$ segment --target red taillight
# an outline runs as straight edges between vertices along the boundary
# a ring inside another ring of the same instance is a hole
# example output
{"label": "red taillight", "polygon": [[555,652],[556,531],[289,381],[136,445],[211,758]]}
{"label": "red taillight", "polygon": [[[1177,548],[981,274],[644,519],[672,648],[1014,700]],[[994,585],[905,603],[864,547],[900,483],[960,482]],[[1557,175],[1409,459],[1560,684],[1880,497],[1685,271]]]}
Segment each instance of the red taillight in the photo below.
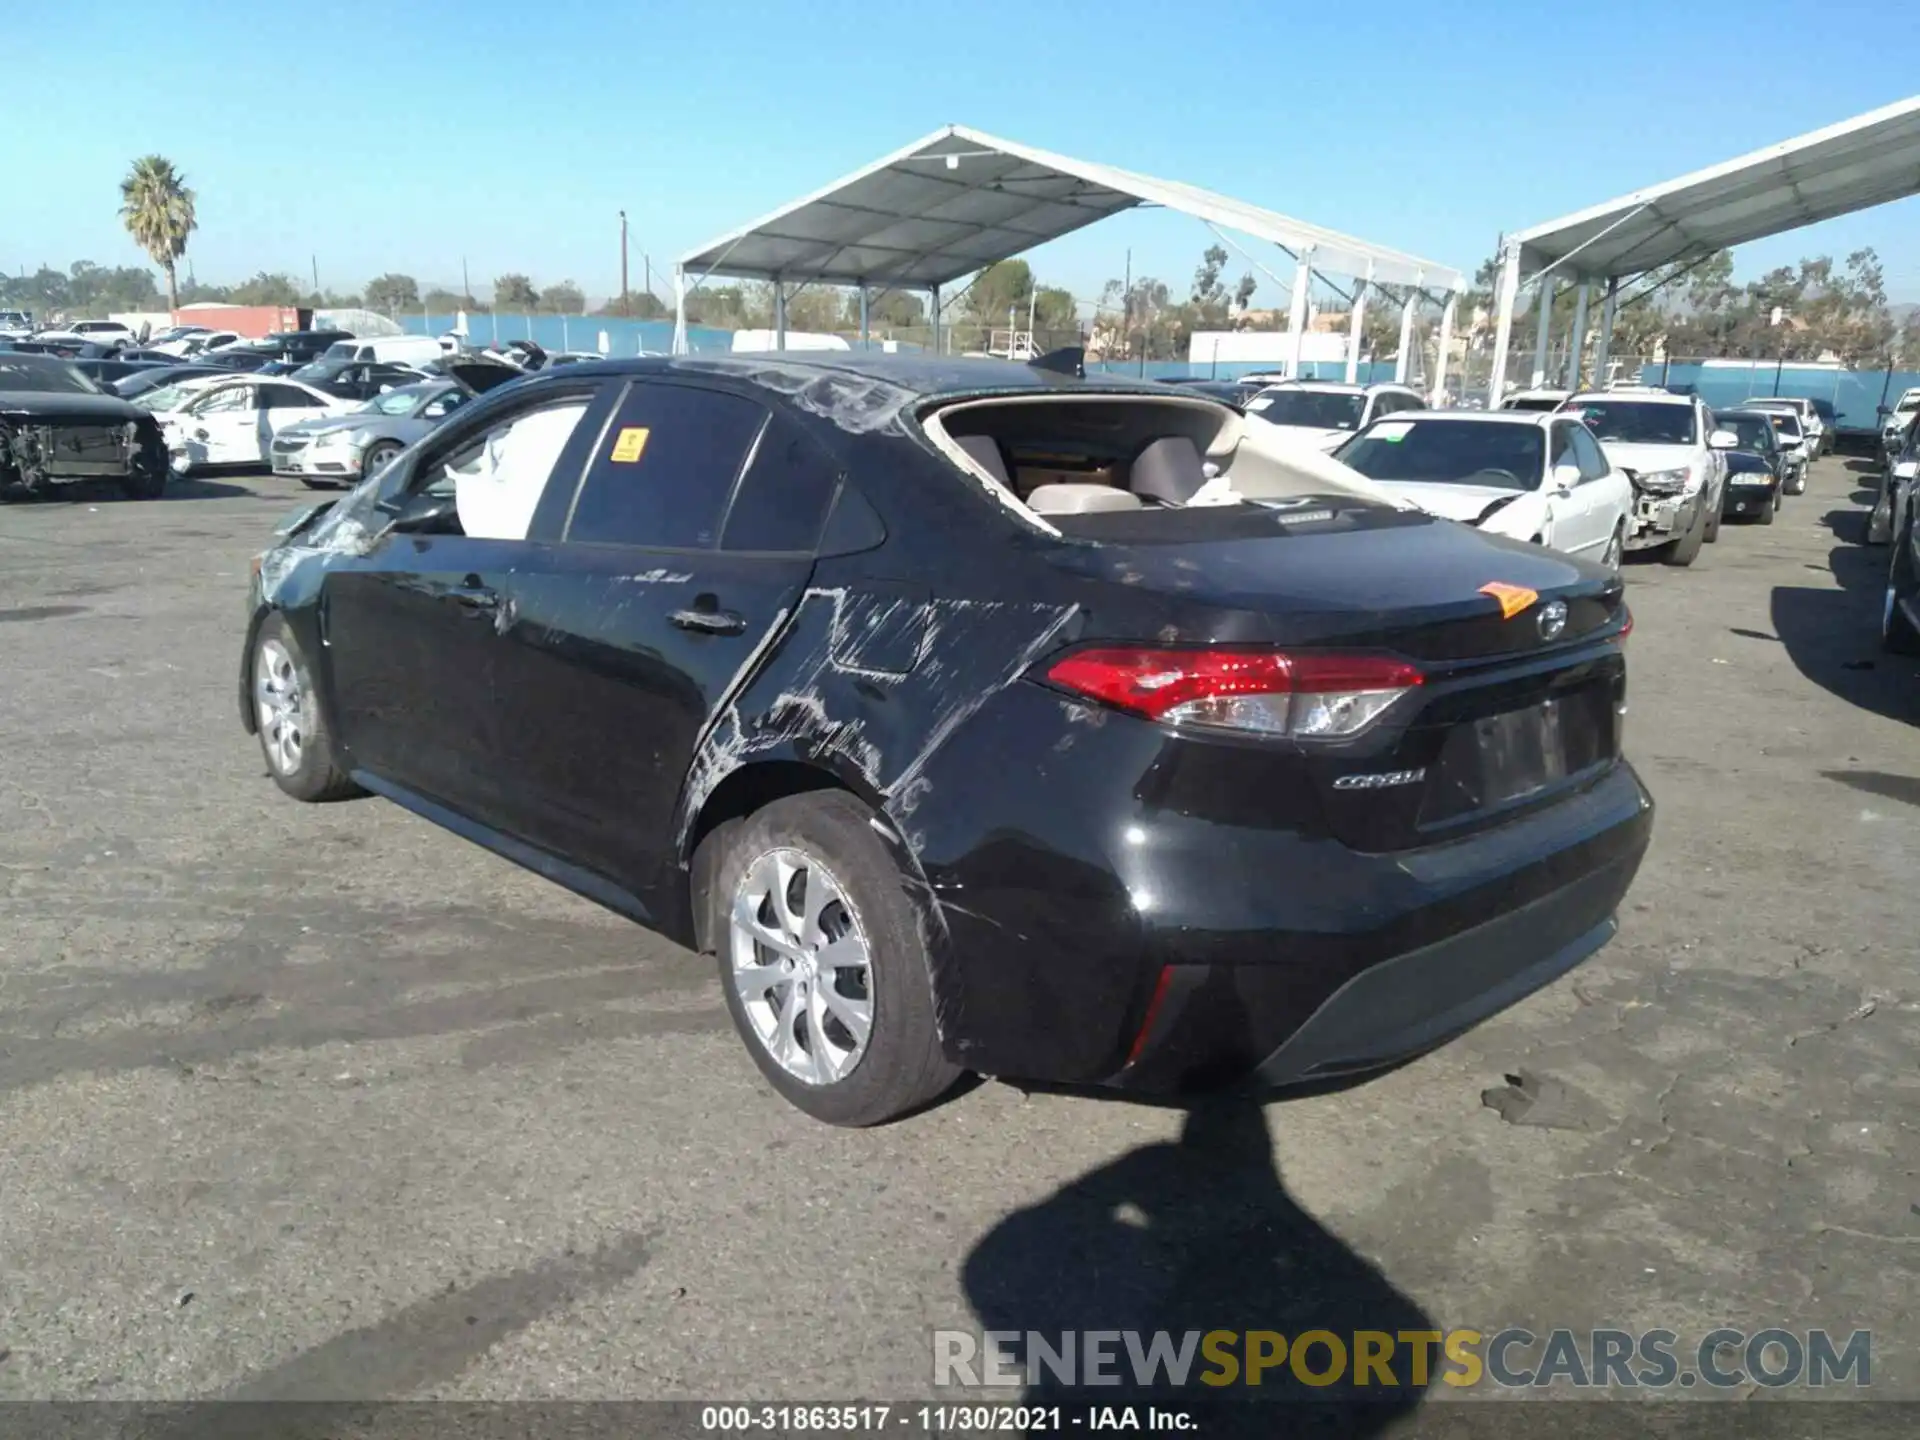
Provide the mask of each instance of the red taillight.
{"label": "red taillight", "polygon": [[1621,627],[1617,633],[1612,637],[1613,643],[1623,646],[1633,631],[1634,623],[1630,609],[1623,606],[1623,619]]}
{"label": "red taillight", "polygon": [[1388,656],[1225,648],[1185,650],[1130,647],[1104,647],[1077,651],[1054,663],[1047,672],[1050,682],[1120,709],[1168,723],[1301,737],[1343,738],[1360,732],[1408,690],[1423,683],[1422,673],[1409,663]]}

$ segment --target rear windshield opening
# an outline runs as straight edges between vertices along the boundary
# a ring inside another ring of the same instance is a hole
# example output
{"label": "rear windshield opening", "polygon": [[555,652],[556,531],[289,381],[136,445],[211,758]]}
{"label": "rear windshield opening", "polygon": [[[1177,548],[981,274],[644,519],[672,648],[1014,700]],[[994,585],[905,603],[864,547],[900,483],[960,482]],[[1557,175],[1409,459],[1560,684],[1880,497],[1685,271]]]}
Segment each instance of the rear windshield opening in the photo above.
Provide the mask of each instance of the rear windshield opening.
{"label": "rear windshield opening", "polygon": [[1180,513],[1319,495],[1375,498],[1369,483],[1318,452],[1295,453],[1248,439],[1241,416],[1224,406],[1199,399],[1112,396],[1025,396],[956,403],[923,418],[928,432],[968,469],[987,478],[995,492],[1045,527],[1065,533],[1103,534],[1107,526],[1085,518],[1149,511],[1143,524],[1165,523],[1171,532],[1186,528],[1176,518]]}

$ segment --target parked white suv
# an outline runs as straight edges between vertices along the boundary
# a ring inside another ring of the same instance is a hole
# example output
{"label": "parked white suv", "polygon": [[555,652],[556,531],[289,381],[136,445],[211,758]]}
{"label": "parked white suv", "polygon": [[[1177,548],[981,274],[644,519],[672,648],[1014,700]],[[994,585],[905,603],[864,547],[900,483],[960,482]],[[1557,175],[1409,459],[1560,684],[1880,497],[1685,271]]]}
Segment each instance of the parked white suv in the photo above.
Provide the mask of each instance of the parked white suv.
{"label": "parked white suv", "polygon": [[1390,383],[1365,386],[1313,381],[1285,381],[1260,392],[1248,400],[1245,412],[1249,421],[1274,427],[1278,438],[1330,452],[1376,420],[1398,412],[1428,409],[1425,399],[1410,387]]}
{"label": "parked white suv", "polygon": [[1690,566],[1702,546],[1719,538],[1727,467],[1723,455],[1709,444],[1713,426],[1711,410],[1697,397],[1652,390],[1617,390],[1576,394],[1563,409],[1583,418],[1613,464],[1625,471],[1635,490],[1633,527],[1627,538],[1628,550],[1659,550],[1667,563]]}

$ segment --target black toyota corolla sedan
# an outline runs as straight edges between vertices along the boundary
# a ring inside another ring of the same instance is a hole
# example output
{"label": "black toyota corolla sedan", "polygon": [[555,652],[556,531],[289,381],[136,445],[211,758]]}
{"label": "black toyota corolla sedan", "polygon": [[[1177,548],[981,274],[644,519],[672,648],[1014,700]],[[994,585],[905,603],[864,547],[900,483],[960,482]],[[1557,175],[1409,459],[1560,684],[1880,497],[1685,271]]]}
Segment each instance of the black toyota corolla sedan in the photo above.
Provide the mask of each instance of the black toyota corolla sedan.
{"label": "black toyota corolla sedan", "polygon": [[744,1043],[772,1085],[808,1114],[840,1125],[877,1123],[936,1099],[962,1072],[1157,1093],[1224,1084],[1277,1087],[1381,1068],[1437,1045],[1562,974],[1605,944],[1650,836],[1652,802],[1620,754],[1627,614],[1619,578],[1601,568],[1399,507],[1334,460],[1272,447],[1225,404],[1155,383],[1079,379],[1005,361],[775,355],[592,362],[537,376],[476,401],[338,502],[292,516],[257,564],[240,675],[241,711],[281,789],[306,801],[380,794],[698,951],[712,953]]}

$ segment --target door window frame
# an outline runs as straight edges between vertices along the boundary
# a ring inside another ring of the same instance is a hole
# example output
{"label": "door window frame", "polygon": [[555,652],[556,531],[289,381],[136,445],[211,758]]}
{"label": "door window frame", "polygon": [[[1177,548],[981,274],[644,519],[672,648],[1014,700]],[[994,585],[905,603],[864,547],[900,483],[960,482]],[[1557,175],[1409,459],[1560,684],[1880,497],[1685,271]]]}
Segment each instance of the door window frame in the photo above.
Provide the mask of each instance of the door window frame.
{"label": "door window frame", "polygon": [[[786,558],[816,556],[846,482],[844,467],[791,414],[786,415],[794,430],[835,477],[813,543],[805,548],[771,551],[724,548],[722,542],[745,478],[753,466],[780,407],[775,402],[746,390],[679,377],[663,378],[649,374],[627,377],[607,412],[593,447],[574,484],[574,492],[569,498],[557,542],[569,547],[613,548],[644,553],[670,555],[710,555],[743,558]],[[725,395],[754,404],[764,415],[732,478],[716,518],[714,544],[707,546],[674,546],[572,538],[571,530],[578,499],[608,434],[634,391],[643,387]]]}
{"label": "door window frame", "polygon": [[392,466],[390,488],[384,485],[378,499],[383,507],[418,493],[422,486],[433,483],[448,457],[497,429],[535,411],[585,400],[584,410],[550,472],[523,539],[501,540],[490,537],[459,537],[485,544],[556,544],[587,465],[596,451],[617,408],[607,403],[616,388],[600,378],[558,382],[529,391],[516,386],[493,404],[478,402],[461,407],[414,452],[404,466]]}

